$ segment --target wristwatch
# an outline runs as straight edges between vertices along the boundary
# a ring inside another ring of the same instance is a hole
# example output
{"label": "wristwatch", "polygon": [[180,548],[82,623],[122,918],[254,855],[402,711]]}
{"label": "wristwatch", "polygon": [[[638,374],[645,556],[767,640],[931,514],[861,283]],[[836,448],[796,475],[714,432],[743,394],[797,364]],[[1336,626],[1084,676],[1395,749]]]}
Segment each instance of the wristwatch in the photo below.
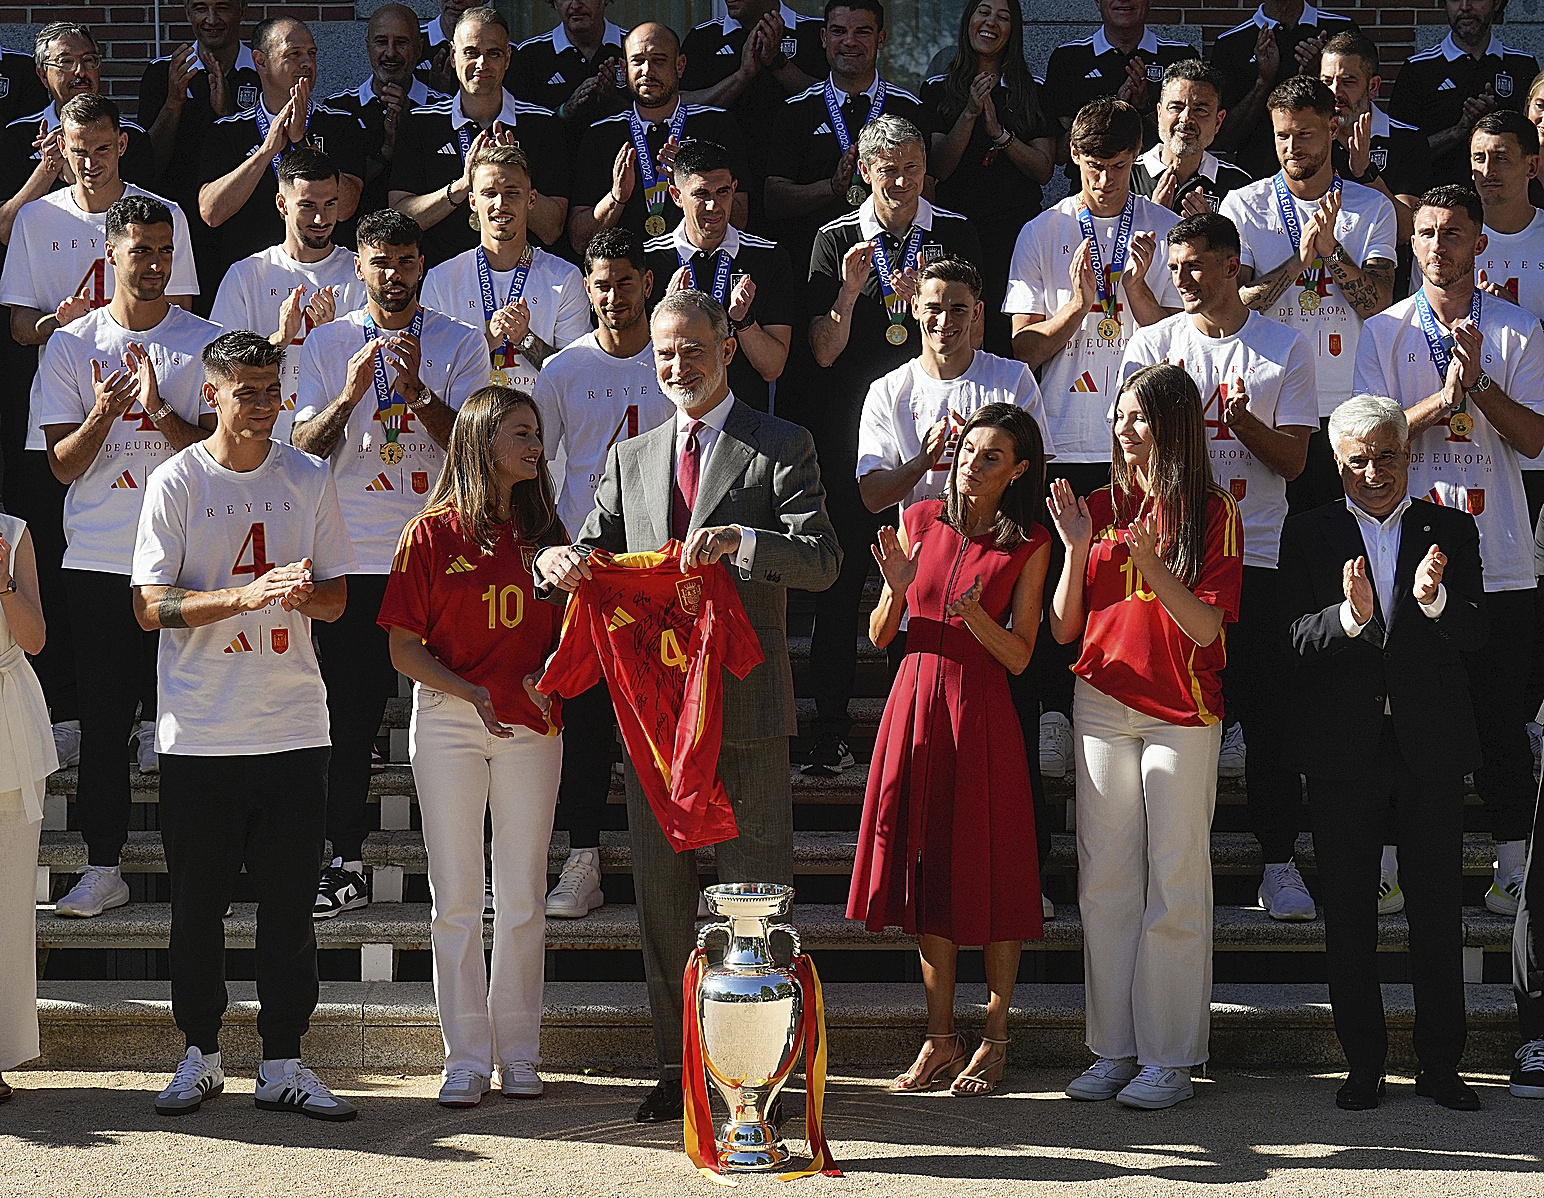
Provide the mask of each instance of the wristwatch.
{"label": "wristwatch", "polygon": [[425,384],[413,399],[409,399],[404,395],[404,401],[410,410],[419,411],[435,401],[435,394]]}
{"label": "wristwatch", "polygon": [[518,342],[515,348],[522,353],[527,353],[536,343],[539,340],[533,330],[528,330],[527,334]]}
{"label": "wristwatch", "polygon": [[1477,377],[1473,385],[1464,389],[1468,392],[1483,392],[1489,389],[1492,385],[1492,380],[1483,370]]}
{"label": "wristwatch", "polygon": [[1338,240],[1329,257],[1333,260],[1345,265],[1351,264],[1351,260],[1346,253],[1343,245]]}
{"label": "wristwatch", "polygon": [[168,402],[163,402],[163,404],[159,409],[152,413],[147,413],[149,419],[154,423],[158,423],[168,415],[173,412],[173,406]]}
{"label": "wristwatch", "polygon": [[1370,160],[1368,170],[1354,181],[1366,186],[1370,186],[1378,179],[1380,174],[1378,166]]}
{"label": "wristwatch", "polygon": [[18,589],[15,577],[13,576],[8,586],[0,590],[0,598],[12,594],[17,593]]}

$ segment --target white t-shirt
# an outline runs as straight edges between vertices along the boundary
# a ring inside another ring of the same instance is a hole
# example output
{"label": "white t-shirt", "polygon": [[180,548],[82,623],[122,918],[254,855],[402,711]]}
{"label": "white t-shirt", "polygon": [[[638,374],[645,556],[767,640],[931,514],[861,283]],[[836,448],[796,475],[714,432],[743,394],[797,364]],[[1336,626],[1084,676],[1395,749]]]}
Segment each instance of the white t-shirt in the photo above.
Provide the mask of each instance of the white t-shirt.
{"label": "white t-shirt", "polygon": [[857,478],[877,470],[897,469],[921,453],[928,431],[947,416],[951,422],[949,442],[940,460],[899,504],[902,511],[914,503],[944,497],[960,431],[974,412],[991,403],[1010,403],[1026,410],[1040,427],[1047,458],[1054,455],[1039,388],[1026,364],[977,350],[968,369],[953,380],[936,380],[924,370],[918,357],[871,383],[863,405],[858,440]]}
{"label": "white t-shirt", "polygon": [[[421,428],[410,409],[403,417],[398,444],[404,453],[394,464],[381,456],[388,439],[379,415],[375,387],[370,384],[351,414],[344,433],[330,458],[342,511],[362,573],[388,574],[402,529],[420,511],[438,479],[445,457],[443,448]],[[433,310],[425,309],[421,338],[420,380],[451,407],[458,410],[466,398],[488,382],[488,357],[483,333]],[[333,402],[344,388],[348,359],[365,345],[365,310],[357,310],[313,330],[301,350],[296,423],[311,419]],[[386,384],[389,388],[394,376],[386,366]]]}
{"label": "white t-shirt", "polygon": [[[97,360],[104,378],[123,367],[123,354],[131,341],[145,345],[155,369],[159,395],[186,422],[196,425],[204,408],[201,351],[224,330],[173,304],[157,327],[139,332],[127,331],[113,319],[108,308],[99,308],[57,332],[46,342],[32,389],[32,410],[40,426],[83,423],[95,404],[92,363]],[[63,560],[64,567],[129,575],[132,565],[135,531],[149,475],[176,452],[136,401],[105,440],[91,464],[69,487],[64,504],[64,527],[68,545]]]}
{"label": "white t-shirt", "polygon": [[[1122,325],[1118,338],[1106,339],[1097,334],[1104,312],[1095,304],[1061,352],[1042,367],[1040,383],[1048,422],[1060,462],[1109,462],[1112,437],[1109,415],[1117,398],[1116,383],[1125,342],[1138,328],[1121,291],[1117,292],[1116,314]],[[1077,216],[1081,198],[1073,194],[1040,214],[1022,228],[1014,250],[1003,312],[1036,313],[1050,317],[1073,297],[1068,265],[1083,239]],[[1167,232],[1179,220],[1173,212],[1142,197],[1136,197],[1132,232],[1153,232],[1158,243],[1145,279],[1160,305],[1176,309],[1182,304],[1167,270]],[[1105,267],[1110,264],[1119,217],[1093,219]]]}
{"label": "white t-shirt", "polygon": [[[1352,378],[1363,321],[1321,264],[1291,284],[1265,315],[1304,332],[1315,354],[1320,416],[1327,416],[1354,393]],[[1256,278],[1270,272],[1295,253],[1278,209],[1272,176],[1233,191],[1224,198],[1219,212],[1234,222],[1240,234],[1243,264],[1251,268]],[[1397,229],[1393,205],[1380,191],[1349,181],[1343,181],[1341,211],[1336,223],[1336,236],[1346,252],[1359,266],[1374,258],[1396,261]],[[1318,209],[1320,200],[1303,201],[1292,198],[1301,229]],[[1310,277],[1320,300],[1313,310],[1302,309],[1298,299],[1307,286],[1303,278]]]}
{"label": "white t-shirt", "polygon": [[1486,250],[1476,258],[1476,277],[1481,270],[1485,271],[1489,283],[1500,285],[1508,291],[1512,301],[1544,321],[1544,211],[1536,210],[1533,219],[1523,230],[1512,234],[1500,233],[1487,226],[1484,230],[1487,240]]}
{"label": "white t-shirt", "polygon": [[[319,583],[354,573],[356,565],[326,463],[274,440],[263,465],[250,472],[233,472],[215,463],[202,442],[177,453],[151,475],[139,521],[131,581],[135,586],[164,585],[204,592],[246,585],[267,568],[312,558],[312,575]],[[260,611],[244,613],[197,628],[162,630],[159,641],[157,751],[202,756],[267,754],[330,745],[326,695],[311,640],[309,618],[274,602]]]}
{"label": "white t-shirt", "polygon": [[588,333],[545,362],[532,392],[543,416],[546,451],[550,459],[562,451],[566,462],[557,508],[569,538],[575,538],[594,505],[595,495],[611,445],[646,431],[671,418],[676,408],[659,387],[651,343],[631,358],[616,358],[601,348],[594,333]]}
{"label": "white t-shirt", "polygon": [[[356,254],[346,248],[335,246],[326,258],[314,263],[303,263],[291,258],[280,244],[233,263],[221,281],[210,316],[224,328],[250,330],[268,338],[278,330],[280,307],[296,286],[306,286],[305,302],[324,286],[334,286],[337,317],[364,307],[367,290],[355,271]],[[286,350],[281,372],[283,404],[271,436],[287,443],[297,403],[300,349],[313,327],[306,317]]]}
{"label": "white t-shirt", "polygon": [[[522,293],[530,313],[530,331],[558,350],[591,331],[590,308],[580,271],[574,265],[533,246],[533,259]],[[488,318],[484,312],[477,270],[478,248],[474,247],[430,269],[421,291],[421,303],[481,330],[486,328]],[[521,354],[515,354],[511,365],[503,367],[510,378],[510,385],[529,394],[535,386],[538,372]],[[508,298],[514,272],[489,271],[497,308],[503,306]]]}
{"label": "white t-shirt", "polygon": [[[115,293],[115,275],[104,254],[106,212],[88,214],[77,205],[72,188],[63,188],[23,205],[16,218],[0,278],[0,304],[27,307],[50,314],[66,299],[77,294],[87,294],[94,308],[104,307]],[[172,213],[174,240],[173,271],[165,293],[170,296],[199,295],[197,272],[185,215],[177,204],[129,183],[125,185],[124,196],[150,196],[166,204]],[[33,411],[25,448],[42,451],[46,444]]]}
{"label": "white t-shirt", "polygon": [[1251,415],[1269,427],[1319,428],[1314,356],[1304,333],[1252,311],[1241,329],[1231,337],[1211,338],[1201,332],[1186,312],[1137,331],[1128,344],[1120,373],[1123,381],[1142,367],[1163,361],[1181,366],[1193,377],[1204,400],[1208,450],[1215,482],[1231,492],[1239,507],[1244,529],[1244,564],[1273,569],[1278,565],[1281,530],[1287,514],[1286,480],[1256,458],[1221,418],[1228,398],[1242,385]]}
{"label": "white t-shirt", "polygon": [[[1524,462],[1471,400],[1467,409],[1475,424],[1466,437],[1455,435],[1446,418],[1411,440],[1410,493],[1472,513],[1479,527],[1486,592],[1534,588],[1533,533],[1521,473]],[[1356,359],[1355,384],[1358,391],[1389,396],[1408,409],[1439,390],[1442,384],[1417,315],[1416,295],[1367,320]],[[1483,370],[1507,396],[1535,411],[1544,412],[1544,340],[1537,317],[1511,303],[1486,294],[1482,300]]]}

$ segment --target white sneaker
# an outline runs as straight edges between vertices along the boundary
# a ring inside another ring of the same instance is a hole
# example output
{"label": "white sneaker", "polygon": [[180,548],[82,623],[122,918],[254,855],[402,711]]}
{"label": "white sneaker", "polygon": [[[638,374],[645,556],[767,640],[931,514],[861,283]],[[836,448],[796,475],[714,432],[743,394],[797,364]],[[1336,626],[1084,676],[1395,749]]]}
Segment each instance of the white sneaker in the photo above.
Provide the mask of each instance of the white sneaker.
{"label": "white sneaker", "polygon": [[438,1104],[448,1107],[472,1107],[478,1105],[491,1088],[491,1079],[470,1069],[455,1069],[446,1074],[438,1095]]}
{"label": "white sneaker", "polygon": [[1247,751],[1241,723],[1236,723],[1225,729],[1219,754],[1217,774],[1219,778],[1236,778],[1244,776],[1246,769],[1246,757]]}
{"label": "white sneaker", "polygon": [[52,724],[52,730],[60,769],[79,766],[81,733],[79,720],[71,720]]}
{"label": "white sneaker", "polygon": [[1042,714],[1039,722],[1040,738],[1039,742],[1040,768],[1043,777],[1063,779],[1074,766],[1074,748],[1071,722],[1065,714],[1057,711],[1049,711]]}
{"label": "white sneaker", "polygon": [[1055,918],[1056,914],[1056,909],[1054,903],[1046,896],[1042,893],[1042,910],[1043,920],[1051,920]]}
{"label": "white sneaker", "polygon": [[1518,868],[1504,877],[1497,873],[1493,873],[1493,883],[1485,897],[1485,905],[1491,912],[1508,917],[1515,917],[1518,911],[1525,874],[1524,868]]}
{"label": "white sneaker", "polygon": [[1100,1058],[1069,1084],[1064,1091],[1069,1098],[1086,1101],[1104,1101],[1116,1096],[1140,1071],[1135,1058],[1106,1059]]}
{"label": "white sneaker", "polygon": [[1124,1106],[1148,1110],[1166,1109],[1195,1096],[1188,1068],[1174,1068],[1158,1066],[1144,1066],[1136,1077],[1116,1095],[1116,1100]]}
{"label": "white sneaker", "polygon": [[531,1061],[517,1060],[501,1064],[500,1069],[501,1092],[507,1098],[519,1098],[528,1099],[541,1097],[544,1087],[543,1082]]}
{"label": "white sneaker", "polygon": [[258,1069],[254,1094],[256,1108],[268,1111],[294,1111],[319,1120],[340,1122],[355,1119],[358,1110],[351,1104],[335,1097],[322,1081],[297,1059],[287,1059],[273,1078],[266,1077],[262,1064]]}
{"label": "white sneaker", "polygon": [[135,742],[137,758],[140,771],[145,774],[157,774],[159,770],[158,756],[155,745],[155,733],[156,727],[154,722],[144,721],[132,738]]}
{"label": "white sneaker", "polygon": [[189,1047],[169,1084],[155,1099],[155,1109],[158,1114],[172,1116],[188,1114],[198,1110],[203,1100],[223,1091],[224,1079],[220,1052],[215,1052],[206,1056],[196,1047]]}
{"label": "white sneaker", "polygon": [[575,852],[571,851],[564,865],[557,883],[546,899],[545,914],[550,917],[581,918],[603,905],[605,901],[601,888],[601,877],[597,849],[586,849]]}
{"label": "white sneaker", "polygon": [[57,915],[87,918],[101,915],[104,911],[128,904],[130,892],[118,866],[89,866],[80,872],[80,879],[66,896],[57,901],[55,909]]}
{"label": "white sneaker", "polygon": [[1405,898],[1396,878],[1391,878],[1386,874],[1381,874],[1380,879],[1377,911],[1379,916],[1399,913],[1403,911],[1405,906]]}
{"label": "white sneaker", "polygon": [[1265,865],[1263,878],[1258,894],[1259,903],[1273,919],[1280,921],[1308,921],[1317,918],[1316,906],[1294,861]]}

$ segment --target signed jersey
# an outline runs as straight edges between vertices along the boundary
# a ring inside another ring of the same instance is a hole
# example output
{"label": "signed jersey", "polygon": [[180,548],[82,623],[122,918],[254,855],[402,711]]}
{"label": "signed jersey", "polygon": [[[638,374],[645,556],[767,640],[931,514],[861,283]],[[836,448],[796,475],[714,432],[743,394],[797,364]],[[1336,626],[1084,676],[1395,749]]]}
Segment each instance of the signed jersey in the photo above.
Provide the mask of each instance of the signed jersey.
{"label": "signed jersey", "polygon": [[588,559],[593,579],[582,584],[569,603],[558,649],[538,686],[543,692],[572,697],[604,678],[608,681],[625,744],[655,816],[674,849],[684,851],[737,837],[734,815],[716,769],[722,731],[722,666],[742,680],[765,659],[726,566],[718,564],[683,573],[679,561],[682,544],[671,540],[658,553],[609,554],[597,551]]}

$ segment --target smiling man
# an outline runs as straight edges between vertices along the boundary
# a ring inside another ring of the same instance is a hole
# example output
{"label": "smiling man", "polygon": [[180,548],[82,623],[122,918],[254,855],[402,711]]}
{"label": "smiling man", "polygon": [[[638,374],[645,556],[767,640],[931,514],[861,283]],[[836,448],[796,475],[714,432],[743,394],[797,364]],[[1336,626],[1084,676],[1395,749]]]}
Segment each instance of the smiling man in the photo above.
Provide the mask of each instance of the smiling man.
{"label": "smiling man", "polygon": [[1158,142],[1139,158],[1132,172],[1132,190],[1184,216],[1218,210],[1224,195],[1252,181],[1239,167],[1221,161],[1208,151],[1226,114],[1221,105],[1222,77],[1215,69],[1192,57],[1170,65],[1164,72],[1157,105]]}

